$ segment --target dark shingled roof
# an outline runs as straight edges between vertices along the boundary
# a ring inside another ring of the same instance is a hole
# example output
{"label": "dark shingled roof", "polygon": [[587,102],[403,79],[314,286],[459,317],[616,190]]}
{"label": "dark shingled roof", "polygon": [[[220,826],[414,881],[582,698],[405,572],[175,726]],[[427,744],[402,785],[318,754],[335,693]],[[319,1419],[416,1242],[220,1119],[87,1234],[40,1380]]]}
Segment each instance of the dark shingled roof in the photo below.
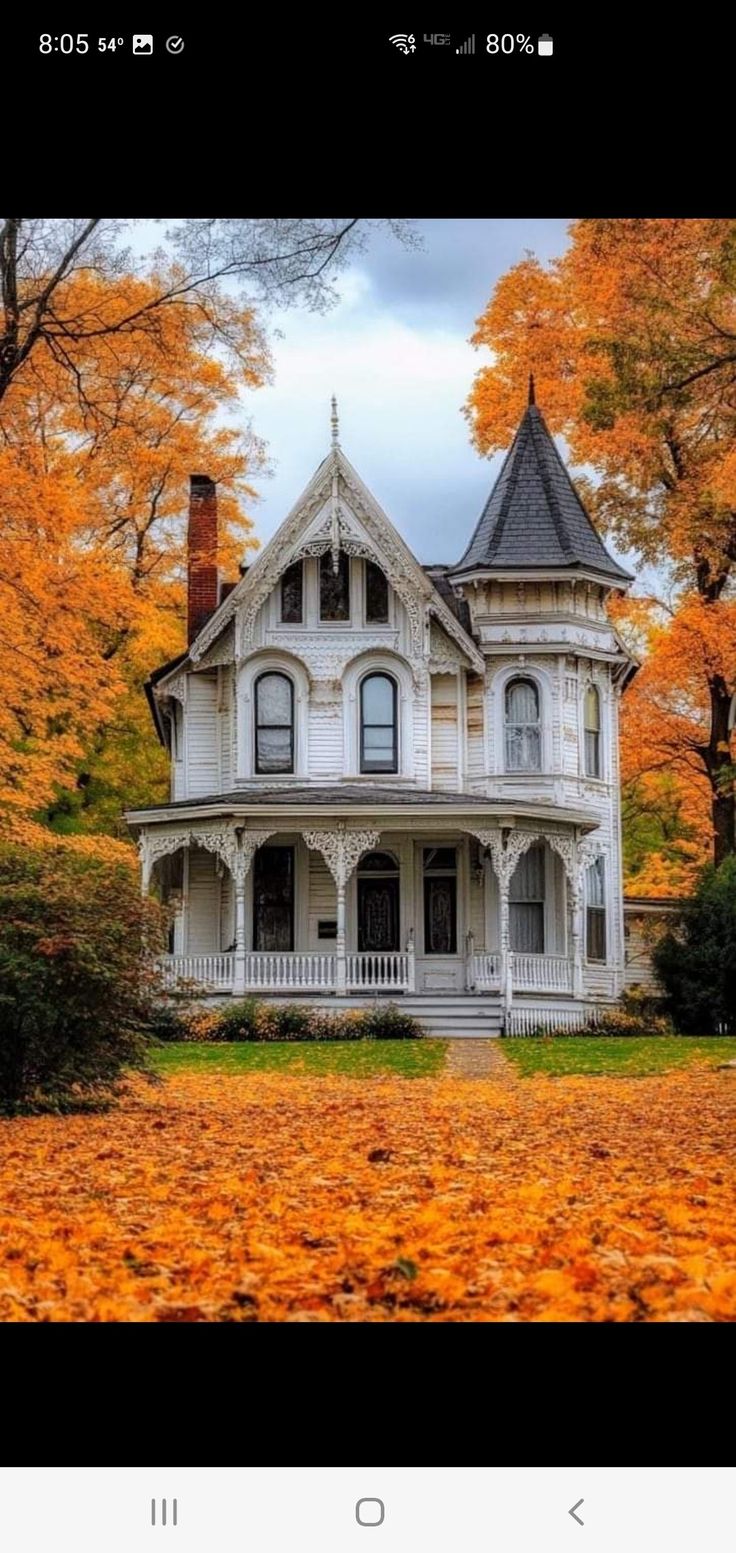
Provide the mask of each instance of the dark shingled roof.
{"label": "dark shingled roof", "polygon": [[454,571],[459,572],[477,568],[504,570],[581,567],[598,573],[613,582],[630,582],[632,576],[616,563],[609,554],[579,498],[539,409],[532,401],[528,407],[465,554]]}
{"label": "dark shingled roof", "polygon": [[449,575],[451,568],[445,565],[423,566],[426,574],[443,601],[455,616],[465,631],[472,637],[471,618],[469,606],[466,601],[457,597],[454,591]]}
{"label": "dark shingled roof", "polygon": [[487,797],[474,794],[400,787],[390,788],[338,783],[319,787],[304,785],[269,788],[241,788],[233,792],[147,806],[145,810],[183,810],[217,805],[224,808],[251,806],[331,805],[397,805],[437,807],[461,804],[466,807],[488,808],[492,801]]}

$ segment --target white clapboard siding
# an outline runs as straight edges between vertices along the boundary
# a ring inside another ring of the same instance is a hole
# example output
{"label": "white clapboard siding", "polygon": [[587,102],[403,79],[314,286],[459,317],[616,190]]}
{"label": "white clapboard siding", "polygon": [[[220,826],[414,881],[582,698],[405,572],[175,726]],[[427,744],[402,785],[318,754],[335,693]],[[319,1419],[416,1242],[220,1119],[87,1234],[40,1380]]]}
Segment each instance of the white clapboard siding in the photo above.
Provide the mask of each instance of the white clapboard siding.
{"label": "white clapboard siding", "polygon": [[452,674],[432,675],[432,787],[454,790],[458,789],[458,726],[457,677]]}
{"label": "white clapboard siding", "polygon": [[485,776],[484,723],[484,681],[480,675],[469,674],[467,678],[467,742],[468,756],[467,771],[469,784],[482,781]]}
{"label": "white clapboard siding", "polygon": [[235,907],[233,881],[230,873],[227,869],[223,872],[220,882],[220,945],[225,950],[230,949],[233,945],[235,937]]}
{"label": "white clapboard siding", "polygon": [[421,787],[429,784],[429,694],[427,689],[422,686],[416,690],[413,700],[412,738],[414,779]]}
{"label": "white clapboard siding", "polygon": [[187,797],[204,796],[217,793],[219,785],[219,763],[217,729],[217,688],[216,677],[190,673],[188,681],[186,719]]}
{"label": "white clapboard siding", "polygon": [[653,941],[651,922],[645,919],[638,918],[627,911],[625,915],[625,961],[624,984],[627,989],[637,986],[652,992],[661,990],[651,960]]}
{"label": "white clapboard siding", "polygon": [[220,949],[220,912],[219,905],[220,881],[217,875],[214,855],[198,847],[192,847],[189,854],[188,923],[187,954],[212,954]]}
{"label": "white clapboard siding", "polygon": [[334,940],[318,939],[318,924],[320,920],[335,921],[337,912],[336,901],[336,887],[333,879],[321,854],[310,851],[309,858],[308,933],[308,947],[310,951],[319,952],[334,950]]}
{"label": "white clapboard siding", "polygon": [[342,696],[336,690],[334,697],[328,700],[313,698],[310,703],[309,750],[309,775],[315,779],[335,778],[343,773],[343,725]]}
{"label": "white clapboard siding", "polygon": [[229,792],[233,786],[232,741],[232,669],[228,665],[221,670],[220,707],[218,717],[220,776],[219,791]]}

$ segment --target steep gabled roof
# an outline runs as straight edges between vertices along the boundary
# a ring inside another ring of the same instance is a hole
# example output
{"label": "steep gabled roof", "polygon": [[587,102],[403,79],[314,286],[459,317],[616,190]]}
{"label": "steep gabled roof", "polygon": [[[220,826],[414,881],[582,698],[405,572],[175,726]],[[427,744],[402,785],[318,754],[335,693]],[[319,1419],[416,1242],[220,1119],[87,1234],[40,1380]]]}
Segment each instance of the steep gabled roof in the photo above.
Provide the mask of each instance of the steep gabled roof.
{"label": "steep gabled roof", "polygon": [[[483,660],[476,645],[432,577],[427,574],[335,441],[329,456],[323,460],[290,513],[189,647],[191,659],[196,664],[242,606],[253,616],[291,560],[306,553],[317,554],[329,547],[331,520],[327,512],[330,505],[336,506],[337,529],[354,554],[367,554],[382,565],[391,583],[405,604],[415,600],[419,611],[433,615],[462,651],[476,672],[482,672]],[[352,509],[366,541],[364,549],[356,549],[348,509]]]}
{"label": "steep gabled roof", "polygon": [[530,401],[469,545],[453,574],[474,570],[580,569],[597,574],[614,585],[625,586],[634,579],[609,554],[577,493],[541,413],[534,401],[531,383]]}

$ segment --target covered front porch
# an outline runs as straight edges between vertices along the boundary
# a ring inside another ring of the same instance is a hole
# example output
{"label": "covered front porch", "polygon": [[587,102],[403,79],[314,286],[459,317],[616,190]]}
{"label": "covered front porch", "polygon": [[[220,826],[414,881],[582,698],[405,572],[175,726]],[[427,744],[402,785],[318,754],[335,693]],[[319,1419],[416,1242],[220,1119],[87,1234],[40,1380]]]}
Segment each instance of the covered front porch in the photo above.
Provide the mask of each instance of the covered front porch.
{"label": "covered front porch", "polygon": [[[227,816],[215,821],[195,816],[142,824],[139,837],[144,891],[154,887],[171,909],[169,953],[158,963],[163,991],[188,990],[198,994],[334,996],[364,995],[491,996],[509,1011],[515,999],[530,995],[570,1000],[587,996],[582,896],[584,871],[594,853],[590,822],[578,815],[566,825],[558,820],[467,812],[407,812],[406,799],[397,814],[333,816],[298,823],[295,816]],[[612,978],[596,966],[594,995],[616,996]]]}

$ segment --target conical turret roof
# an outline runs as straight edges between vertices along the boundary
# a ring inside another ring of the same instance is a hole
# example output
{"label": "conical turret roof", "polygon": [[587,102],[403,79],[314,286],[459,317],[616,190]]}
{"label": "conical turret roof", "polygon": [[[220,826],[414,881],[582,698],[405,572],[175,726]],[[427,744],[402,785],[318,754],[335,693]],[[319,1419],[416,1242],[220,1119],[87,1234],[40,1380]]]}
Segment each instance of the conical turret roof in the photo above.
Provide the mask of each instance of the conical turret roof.
{"label": "conical turret roof", "polygon": [[612,558],[597,532],[576,491],[536,402],[531,379],[529,404],[464,556],[453,570],[455,574],[472,570],[518,570],[581,569],[598,574],[612,584],[627,585],[633,577]]}

